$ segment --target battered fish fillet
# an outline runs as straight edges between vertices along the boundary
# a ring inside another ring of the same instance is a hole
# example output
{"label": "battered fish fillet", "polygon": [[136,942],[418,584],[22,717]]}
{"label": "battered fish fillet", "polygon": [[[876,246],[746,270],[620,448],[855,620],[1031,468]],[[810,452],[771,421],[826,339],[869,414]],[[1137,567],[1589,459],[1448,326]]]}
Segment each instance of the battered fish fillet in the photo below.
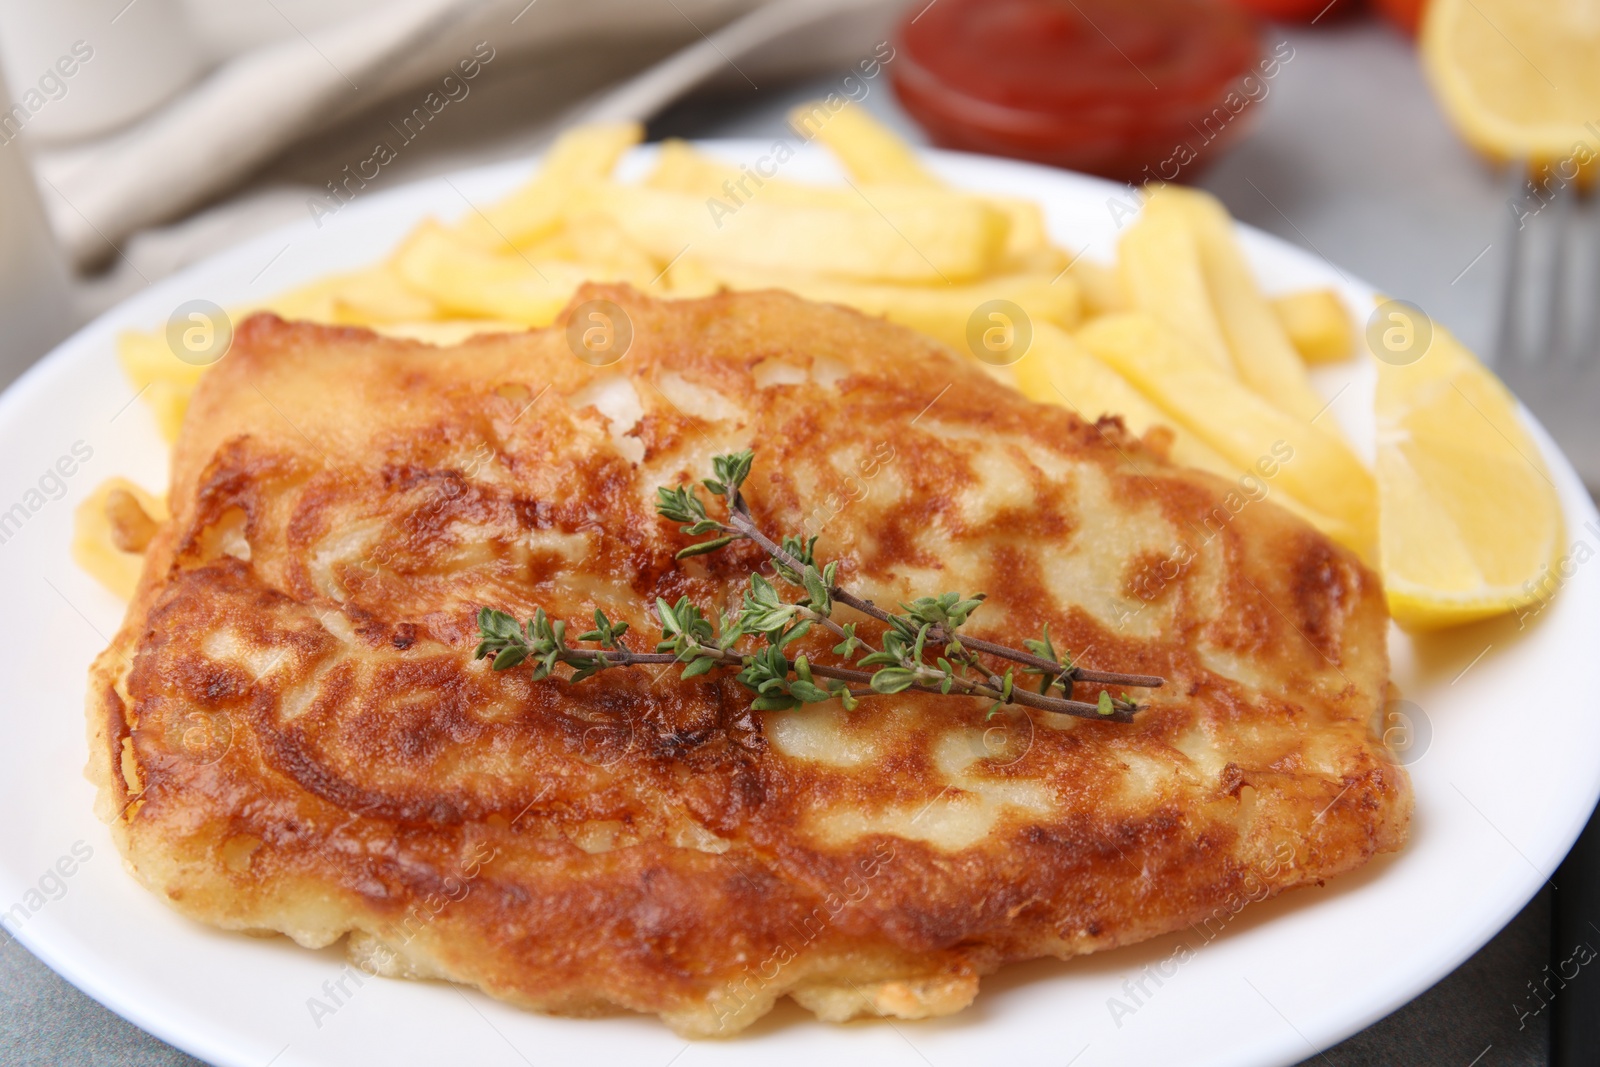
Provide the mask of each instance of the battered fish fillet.
{"label": "battered fish fillet", "polygon": [[[99,809],[138,880],[187,916],[231,930],[281,932],[309,947],[340,941],[368,973],[453,979],[531,1009],[564,1014],[655,1013],[684,1036],[733,1035],[787,994],[825,1020],[946,1015],[971,1003],[981,977],[1012,961],[1083,954],[1230,917],[1246,902],[1349,871],[1406,840],[1410,783],[1371,730],[1388,678],[1380,582],[1354,557],[1270,502],[1164,460],[1159,444],[1025,400],[937,344],[882,321],[770,291],[669,303],[598,285],[575,298],[613,300],[632,319],[632,348],[608,368],[575,359],[564,327],[439,347],[254,316],[200,387],[173,456],[170,521],[159,530],[123,628],[92,669],[87,718]],[[725,602],[762,559],[753,543],[674,563],[687,539],[652,509],[654,487],[708,474],[712,454],[754,448],[746,497],[769,532],[820,531],[819,558],[840,558],[842,584],[886,603],[949,590],[990,594],[969,630],[1016,645],[1043,626],[1086,666],[1166,676],[1133,726],[1021,712],[986,721],[982,702],[908,694],[780,712],[748,713],[749,694],[721,671],[684,682],[673,669],[617,668],[576,685],[471,660],[480,604],[530,616],[537,605],[583,630],[597,608],[632,625],[637,649],[655,638],[654,598]]]}

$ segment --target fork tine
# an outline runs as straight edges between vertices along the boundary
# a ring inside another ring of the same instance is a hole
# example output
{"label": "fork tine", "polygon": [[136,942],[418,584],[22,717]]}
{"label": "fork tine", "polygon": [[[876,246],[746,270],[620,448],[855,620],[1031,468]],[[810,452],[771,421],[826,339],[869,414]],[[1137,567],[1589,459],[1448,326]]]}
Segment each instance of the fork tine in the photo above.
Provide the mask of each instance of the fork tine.
{"label": "fork tine", "polygon": [[1571,320],[1569,287],[1574,275],[1569,256],[1575,244],[1569,237],[1573,224],[1573,198],[1570,188],[1558,186],[1553,193],[1554,217],[1551,226],[1550,270],[1546,282],[1546,317],[1543,331],[1544,353],[1534,361],[1548,366],[1565,362],[1568,354],[1579,342]]}
{"label": "fork tine", "polygon": [[[1526,256],[1526,220],[1510,209],[1510,220],[1506,238],[1507,252],[1505,274],[1503,283],[1498,335],[1493,362],[1501,375],[1505,376],[1520,359],[1522,278]],[[1515,206],[1524,194],[1524,184],[1528,172],[1526,160],[1513,160],[1509,167],[1508,208]]]}
{"label": "fork tine", "polygon": [[1579,217],[1574,229],[1576,250],[1572,261],[1574,282],[1568,291],[1575,304],[1574,329],[1574,343],[1569,354],[1573,361],[1586,364],[1600,354],[1600,300],[1596,299],[1595,290],[1600,284],[1600,205],[1593,189],[1579,182],[1573,186]]}

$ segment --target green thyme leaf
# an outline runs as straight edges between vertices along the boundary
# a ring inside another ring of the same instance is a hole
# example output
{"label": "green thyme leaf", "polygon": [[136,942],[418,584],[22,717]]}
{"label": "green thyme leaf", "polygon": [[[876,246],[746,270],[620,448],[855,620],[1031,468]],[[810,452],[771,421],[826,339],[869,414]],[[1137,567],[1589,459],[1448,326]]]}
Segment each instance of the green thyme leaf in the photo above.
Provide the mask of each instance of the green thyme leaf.
{"label": "green thyme leaf", "polygon": [[812,623],[808,618],[797,623],[791,628],[778,634],[773,641],[774,645],[780,648],[805,634],[811,628]]}
{"label": "green thyme leaf", "polygon": [[707,673],[718,665],[718,661],[710,657],[702,657],[689,662],[681,672],[682,679],[690,679]]}
{"label": "green thyme leaf", "polygon": [[495,657],[491,665],[493,670],[500,671],[519,666],[527,657],[527,649],[513,646],[502,649]]}
{"label": "green thyme leaf", "polygon": [[689,487],[682,486],[674,488],[659,487],[657,491],[656,508],[659,514],[672,521],[688,524],[692,524],[706,520],[708,516],[703,502]]}
{"label": "green thyme leaf", "polygon": [[600,609],[596,609],[594,614],[595,628],[580,635],[577,640],[584,641],[605,641],[610,632],[608,620]]}
{"label": "green thyme leaf", "polygon": [[[712,457],[715,481],[721,489],[712,489],[719,495],[724,495],[730,490],[738,490],[748,476],[753,464],[753,450],[745,450],[740,452]],[[712,484],[711,480],[707,480],[708,489]]]}
{"label": "green thyme leaf", "polygon": [[793,696],[805,703],[820,703],[833,699],[833,694],[810,682],[797,680],[789,683],[788,689]]}
{"label": "green thyme leaf", "polygon": [[899,667],[887,667],[874,673],[869,686],[876,692],[886,695],[902,692],[915,683],[917,677],[913,671]]}
{"label": "green thyme leaf", "polygon": [[1046,659],[1058,664],[1060,669],[1054,672],[1032,666],[1024,667],[1024,674],[1040,676],[1039,691],[1041,695],[1048,695],[1051,689],[1059,685],[1070,697],[1071,689],[1071,677],[1062,677],[1073,670],[1073,662],[1070,652],[1059,655],[1052,644],[1047,623],[1043,625],[1041,639],[1027,639],[1023,642],[1025,650],[1035,656]]}
{"label": "green thyme leaf", "polygon": [[834,654],[838,655],[849,661],[855,651],[866,646],[864,642],[855,635],[855,624],[845,624],[843,628],[845,635],[844,639],[837,645],[833,649]]}
{"label": "green thyme leaf", "polygon": [[830,594],[821,574],[814,565],[808,565],[801,576],[811,606],[822,615],[831,614],[832,606]]}
{"label": "green thyme leaf", "polygon": [[[737,540],[742,539],[737,535],[728,535],[708,541],[691,545],[681,550],[675,555],[675,559],[681,560],[714,552]],[[712,528],[718,528],[714,523]],[[694,531],[698,532],[710,532],[708,531]]]}

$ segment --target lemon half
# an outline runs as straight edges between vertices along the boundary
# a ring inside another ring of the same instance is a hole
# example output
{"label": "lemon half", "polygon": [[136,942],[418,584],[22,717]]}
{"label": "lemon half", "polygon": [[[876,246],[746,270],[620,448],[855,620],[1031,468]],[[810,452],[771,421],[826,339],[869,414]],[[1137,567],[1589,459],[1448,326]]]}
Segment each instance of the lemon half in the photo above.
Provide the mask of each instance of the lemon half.
{"label": "lemon half", "polygon": [[1600,10],[1597,0],[1431,0],[1424,19],[1420,44],[1428,77],[1449,119],[1472,145],[1494,157],[1543,163],[1574,158],[1585,172],[1600,149]]}

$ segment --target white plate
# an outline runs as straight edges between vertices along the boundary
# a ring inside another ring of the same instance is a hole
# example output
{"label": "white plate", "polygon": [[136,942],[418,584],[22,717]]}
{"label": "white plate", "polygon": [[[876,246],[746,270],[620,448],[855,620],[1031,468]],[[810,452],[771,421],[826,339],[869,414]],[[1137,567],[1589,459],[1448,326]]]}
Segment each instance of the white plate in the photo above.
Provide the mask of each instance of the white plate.
{"label": "white plate", "polygon": [[[1248,909],[1166,978],[1124,986],[1177,951],[1179,935],[1076,961],[1021,964],[985,981],[975,1007],[950,1019],[918,1023],[823,1025],[789,1005],[735,1041],[686,1043],[649,1017],[570,1021],[527,1014],[449,985],[371,979],[318,1026],[306,1003],[344,969],[341,954],[217,932],[177,916],[127,876],[91,806],[81,708],[87,664],[119,624],[123,607],[69,560],[72,508],[102,478],[121,473],[156,488],[166,483],[166,449],[113,359],[117,330],[159,328],[178,304],[199,296],[226,306],[376,259],[425,214],[455,216],[517,184],[527,163],[481,169],[355,201],[318,227],[309,220],[247,243],[156,285],[87,326],[0,397],[0,514],[21,502],[27,521],[0,546],[0,577],[9,601],[0,626],[0,676],[6,683],[0,770],[0,903],[28,948],[95,998],[171,1043],[218,1064],[492,1063],[793,1064],[1077,1064],[1181,1063],[1242,1067],[1296,1063],[1388,1013],[1444,976],[1504,925],[1555,870],[1600,792],[1600,719],[1591,705],[1600,688],[1600,566],[1576,565],[1555,600],[1523,629],[1511,618],[1416,642],[1394,634],[1394,680],[1423,711],[1431,737],[1411,766],[1417,801],[1410,846],[1358,873]],[[932,152],[928,161],[956,184],[1041,200],[1060,241],[1110,259],[1123,188],[1042,167]],[[1246,249],[1269,289],[1334,285],[1364,322],[1373,291],[1303,252],[1247,229]],[[1340,422],[1357,442],[1371,442],[1372,367],[1358,362],[1318,372]],[[1600,521],[1576,477],[1545,434],[1534,431],[1565,503],[1570,539],[1600,550]],[[827,178],[836,173],[819,151],[807,150],[785,167],[787,177]],[[44,475],[80,441],[93,454],[59,487]],[[753,162],[771,149],[765,142],[722,142],[709,147],[733,161]],[[626,164],[637,173],[654,153],[642,148]]]}

